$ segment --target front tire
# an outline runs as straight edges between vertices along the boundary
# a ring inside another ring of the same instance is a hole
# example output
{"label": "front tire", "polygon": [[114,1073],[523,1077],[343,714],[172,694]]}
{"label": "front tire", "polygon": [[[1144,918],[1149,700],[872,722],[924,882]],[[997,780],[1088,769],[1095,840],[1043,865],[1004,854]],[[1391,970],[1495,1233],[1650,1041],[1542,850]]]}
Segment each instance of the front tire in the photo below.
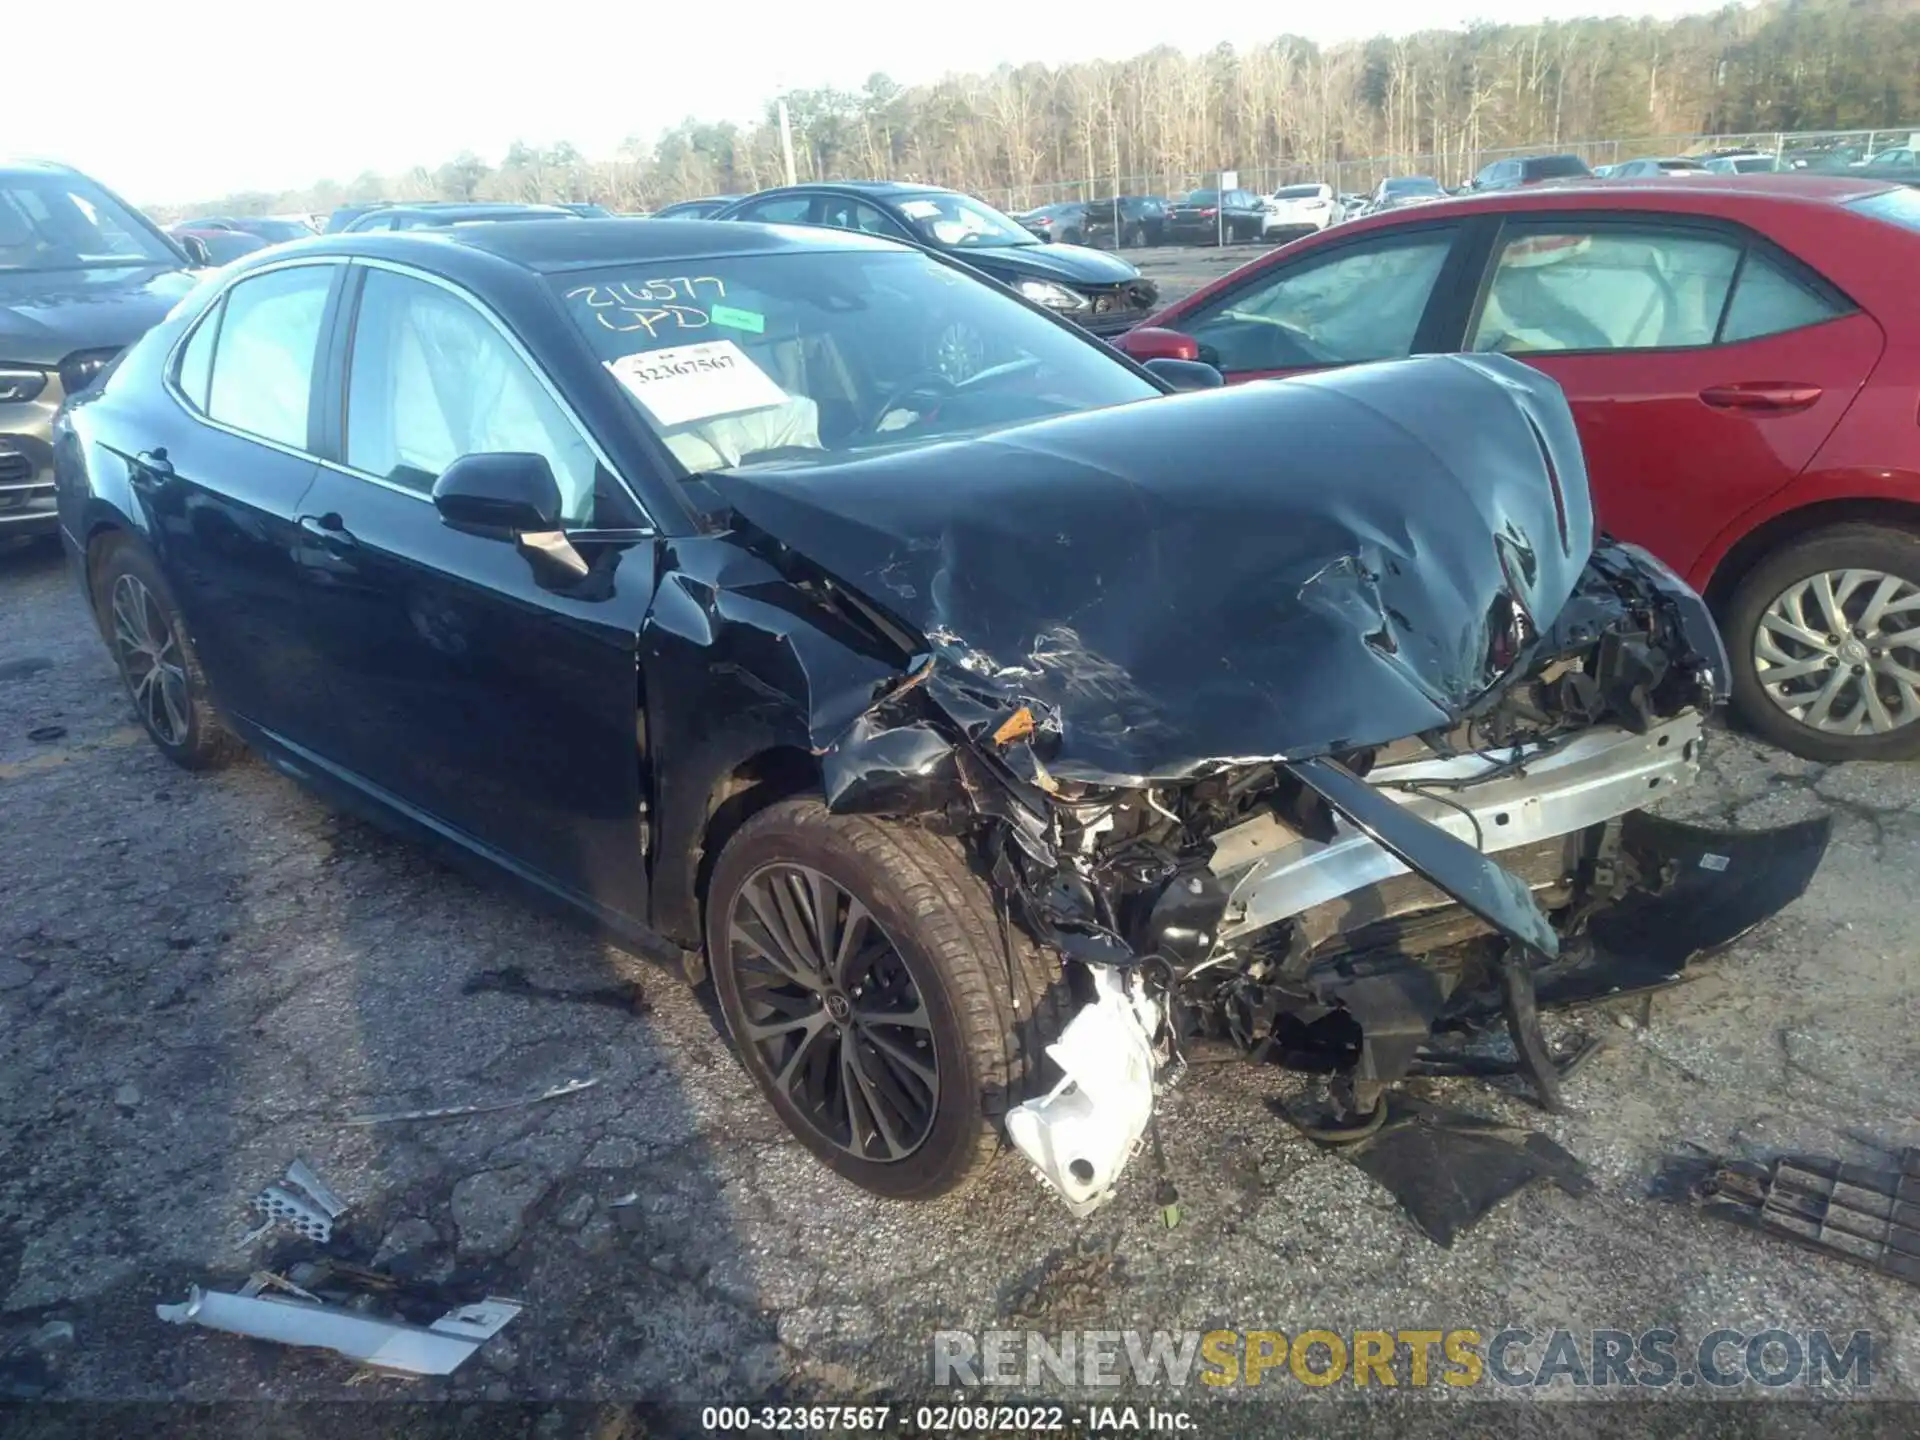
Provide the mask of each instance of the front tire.
{"label": "front tire", "polygon": [[705,909],[707,952],[723,1016],[746,1069],[787,1126],[822,1162],[863,1189],[895,1199],[928,1199],[977,1180],[1000,1152],[999,1119],[1039,1084],[1044,1044],[1057,1034],[1067,989],[1061,973],[1015,926],[1004,927],[988,886],[970,871],[958,843],[904,823],[832,814],[817,800],[793,800],[767,808],[742,827],[717,860]]}
{"label": "front tire", "polygon": [[190,634],[168,584],[151,558],[131,540],[108,538],[93,567],[93,599],[100,626],[138,720],[163,755],[186,770],[207,770],[226,764],[240,753],[241,745],[220,719]]}
{"label": "front tire", "polygon": [[1790,543],[1760,563],[1739,583],[1726,609],[1726,636],[1733,674],[1733,704],[1739,717],[1755,734],[1803,758],[1829,763],[1857,760],[1903,760],[1920,756],[1920,535],[1869,524],[1850,524],[1819,531]]}

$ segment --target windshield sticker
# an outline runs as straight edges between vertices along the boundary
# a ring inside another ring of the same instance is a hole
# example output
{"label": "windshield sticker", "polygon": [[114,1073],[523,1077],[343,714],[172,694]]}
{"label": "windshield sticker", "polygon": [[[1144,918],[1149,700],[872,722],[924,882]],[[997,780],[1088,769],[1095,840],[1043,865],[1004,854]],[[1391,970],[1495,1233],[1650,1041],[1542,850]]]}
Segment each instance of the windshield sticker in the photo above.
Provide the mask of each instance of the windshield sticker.
{"label": "windshield sticker", "polygon": [[963,223],[949,220],[935,221],[932,228],[935,236],[941,243],[956,245],[962,243],[973,231]]}
{"label": "windshield sticker", "polygon": [[924,200],[908,200],[899,205],[900,212],[908,218],[917,220],[930,218],[940,214],[940,208],[936,203]]}
{"label": "windshield sticker", "polygon": [[765,332],[765,316],[755,312],[722,305],[714,305],[708,313],[713,324],[757,334]]}
{"label": "windshield sticker", "polygon": [[609,370],[660,425],[669,427],[787,403],[790,397],[731,340],[720,340],[627,355],[606,363]]}
{"label": "windshield sticker", "polygon": [[708,311],[695,303],[701,296],[699,287],[707,286],[712,297],[725,298],[725,283],[715,276],[678,276],[609,285],[588,285],[566,292],[566,298],[592,309],[600,326],[620,334],[643,331],[656,339],[660,333],[702,328],[711,323]]}

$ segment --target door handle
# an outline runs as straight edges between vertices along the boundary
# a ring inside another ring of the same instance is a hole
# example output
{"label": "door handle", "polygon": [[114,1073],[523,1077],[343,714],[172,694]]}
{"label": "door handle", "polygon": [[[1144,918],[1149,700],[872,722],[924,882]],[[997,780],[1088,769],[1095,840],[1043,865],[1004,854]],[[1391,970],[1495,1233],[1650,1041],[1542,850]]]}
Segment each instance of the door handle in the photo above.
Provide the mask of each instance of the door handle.
{"label": "door handle", "polygon": [[133,457],[134,464],[130,472],[130,481],[138,489],[152,490],[158,487],[161,483],[175,478],[176,472],[164,447],[156,447],[152,450],[139,452]]}
{"label": "door handle", "polygon": [[317,516],[309,515],[298,517],[298,526],[305,535],[319,542],[321,547],[331,553],[339,554],[355,548],[358,542],[346,528],[341,517],[336,511]]}
{"label": "door handle", "polygon": [[1700,392],[1700,399],[1710,407],[1741,412],[1781,414],[1803,411],[1819,401],[1823,393],[1820,386],[1785,382],[1737,382],[1707,387]]}

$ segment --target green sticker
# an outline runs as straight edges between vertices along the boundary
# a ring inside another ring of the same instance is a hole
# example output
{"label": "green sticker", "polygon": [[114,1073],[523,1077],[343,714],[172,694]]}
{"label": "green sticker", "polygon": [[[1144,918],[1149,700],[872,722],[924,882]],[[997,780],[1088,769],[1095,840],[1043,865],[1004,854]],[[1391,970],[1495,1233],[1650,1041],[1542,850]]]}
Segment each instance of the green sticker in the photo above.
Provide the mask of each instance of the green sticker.
{"label": "green sticker", "polygon": [[765,317],[758,313],[721,305],[711,306],[709,313],[713,324],[755,333],[765,333]]}

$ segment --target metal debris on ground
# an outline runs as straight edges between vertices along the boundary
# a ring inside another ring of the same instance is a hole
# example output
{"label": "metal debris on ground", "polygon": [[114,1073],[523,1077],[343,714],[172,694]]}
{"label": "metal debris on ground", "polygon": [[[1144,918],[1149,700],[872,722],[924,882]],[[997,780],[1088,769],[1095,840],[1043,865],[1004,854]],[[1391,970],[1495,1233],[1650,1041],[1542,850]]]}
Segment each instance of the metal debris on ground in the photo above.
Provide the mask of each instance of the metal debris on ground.
{"label": "metal debris on ground", "polygon": [[1446,1248],[1501,1201],[1536,1180],[1549,1180],[1570,1196],[1587,1195],[1594,1187],[1582,1162],[1551,1139],[1533,1130],[1419,1100],[1400,1092],[1389,1092],[1380,1103],[1380,1118],[1363,1132],[1343,1131],[1340,1138],[1321,1129],[1301,1105],[1275,1104],[1276,1111],[1324,1148],[1341,1154],[1393,1195],[1418,1228],[1434,1242]]}
{"label": "metal debris on ground", "polygon": [[441,1107],[409,1111],[375,1113],[350,1117],[342,1123],[358,1126],[460,1117],[489,1113],[532,1105],[578,1093],[598,1085],[597,1077],[568,1081],[539,1094],[503,1101]]}
{"label": "metal debris on ground", "polygon": [[[188,1324],[293,1346],[324,1349],[380,1370],[418,1376],[450,1374],[521,1312],[521,1303],[496,1297],[454,1306],[425,1325],[326,1302],[291,1280],[262,1271],[237,1292],[210,1291],[193,1285],[185,1303],[155,1306],[158,1318],[171,1324]],[[327,1273],[349,1278],[343,1267],[333,1267]]]}
{"label": "metal debris on ground", "polygon": [[1893,1167],[1858,1166],[1827,1157],[1787,1155],[1765,1164],[1712,1157],[1680,1156],[1671,1158],[1654,1181],[1653,1193],[1659,1198],[1693,1205],[1704,1212],[1914,1284],[1920,1284],[1920,1149],[1902,1149]]}
{"label": "metal debris on ground", "polygon": [[282,1224],[320,1245],[330,1243],[333,1223],[349,1208],[304,1161],[296,1159],[289,1166],[282,1180],[269,1185],[253,1198],[252,1206],[263,1218],[263,1226],[250,1234],[249,1240],[257,1238],[274,1224]]}

